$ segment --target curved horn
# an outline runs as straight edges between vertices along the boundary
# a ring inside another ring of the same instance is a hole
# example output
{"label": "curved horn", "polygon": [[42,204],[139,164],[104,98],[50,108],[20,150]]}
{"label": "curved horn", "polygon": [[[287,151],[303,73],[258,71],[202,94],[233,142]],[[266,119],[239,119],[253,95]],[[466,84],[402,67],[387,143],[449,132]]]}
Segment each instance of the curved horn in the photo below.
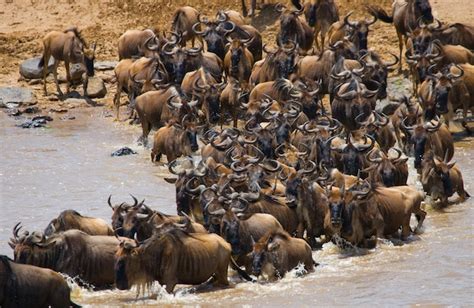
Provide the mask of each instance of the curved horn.
{"label": "curved horn", "polygon": [[455,68],[459,69],[460,73],[458,74],[452,74],[451,72],[446,75],[448,76],[446,76],[448,79],[459,78],[463,76],[464,74],[464,70],[457,64],[455,64],[454,67],[457,67]]}
{"label": "curved horn", "polygon": [[137,207],[138,205],[138,201],[136,197],[134,197],[131,193],[130,195],[134,201],[134,205],[131,206],[133,207]]}
{"label": "curved horn", "polygon": [[398,56],[390,52],[389,53],[394,59],[394,61],[392,62],[383,62],[384,66],[386,66],[388,68],[392,67],[398,64],[400,60]]}
{"label": "curved horn", "polygon": [[344,19],[344,24],[345,24],[353,28],[357,27],[358,25],[358,23],[356,22],[351,22],[349,19],[349,18],[353,13],[353,11],[351,11],[344,17],[343,21]]}
{"label": "curved horn", "polygon": [[403,128],[408,131],[412,131],[414,130],[414,126],[408,126],[406,123],[406,122],[408,119],[408,117],[405,117],[401,123],[402,128]]}
{"label": "curved horn", "polygon": [[107,201],[109,206],[113,211],[114,209],[114,208],[112,204],[111,203],[111,196],[113,195],[110,194]]}
{"label": "curved horn", "polygon": [[196,22],[192,27],[192,31],[197,35],[204,36],[208,33],[208,29],[199,31],[198,28],[200,26],[201,22],[199,21],[200,22]]}

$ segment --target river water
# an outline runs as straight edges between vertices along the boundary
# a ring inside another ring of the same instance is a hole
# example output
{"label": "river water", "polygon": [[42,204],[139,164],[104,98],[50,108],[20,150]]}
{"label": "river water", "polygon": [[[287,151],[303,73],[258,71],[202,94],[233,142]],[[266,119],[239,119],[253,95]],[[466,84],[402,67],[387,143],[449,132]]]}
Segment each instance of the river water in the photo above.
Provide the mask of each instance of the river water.
{"label": "river water", "polygon": [[[324,245],[323,249],[313,253],[314,259],[321,264],[314,273],[299,278],[295,270],[279,282],[258,284],[240,282],[239,278],[232,278],[230,288],[197,294],[186,294],[187,287],[178,286],[175,296],[167,294],[155,283],[148,295],[136,297],[136,290],[122,291],[115,290],[92,292],[72,284],[74,301],[85,306],[95,307],[100,306],[197,305],[303,306],[362,305],[366,306],[417,305],[435,305],[474,306],[474,238],[473,233],[474,197],[461,204],[454,204],[443,210],[437,210],[426,204],[428,215],[424,225],[424,232],[403,245],[384,242],[374,250],[342,252],[331,243]],[[69,111],[77,119],[63,121],[56,117],[47,129],[23,129],[15,127],[19,122],[0,111],[0,134],[1,154],[0,175],[1,185],[0,254],[13,255],[7,243],[15,223],[19,221],[30,231],[43,229],[54,216],[66,209],[74,209],[86,215],[110,219],[111,212],[106,201],[110,193],[113,202],[130,201],[129,192],[146,201],[152,208],[174,214],[174,186],[166,183],[161,177],[166,174],[166,169],[152,165],[149,159],[149,151],[135,145],[141,129],[112,122],[111,118],[106,118],[100,107]],[[465,138],[456,143],[455,157],[462,170],[467,191],[474,194],[474,171],[473,138]],[[128,146],[137,151],[137,155],[111,158],[110,153],[123,146]],[[411,169],[410,183],[415,183],[414,173]]]}

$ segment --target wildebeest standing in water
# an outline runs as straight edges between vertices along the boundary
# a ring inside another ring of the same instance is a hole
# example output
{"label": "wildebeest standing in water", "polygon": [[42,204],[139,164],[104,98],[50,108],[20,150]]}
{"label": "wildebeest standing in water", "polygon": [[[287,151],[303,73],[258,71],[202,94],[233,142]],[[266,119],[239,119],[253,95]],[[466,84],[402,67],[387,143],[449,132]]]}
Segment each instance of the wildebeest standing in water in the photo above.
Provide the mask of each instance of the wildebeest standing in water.
{"label": "wildebeest standing in water", "polygon": [[230,244],[216,234],[187,233],[177,229],[173,229],[166,232],[155,234],[141,244],[127,240],[121,243],[115,259],[115,282],[118,289],[125,290],[136,284],[149,284],[156,280],[162,285],[166,285],[166,291],[171,293],[177,284],[190,284],[195,285],[205,283],[209,278],[214,277],[216,284],[222,286],[228,286],[227,274],[229,263],[231,259],[231,249]]}
{"label": "wildebeest standing in water", "polygon": [[79,279],[79,282],[84,282],[98,288],[110,287],[114,281],[113,265],[115,252],[118,248],[119,241],[113,236],[92,236],[78,230],[70,230],[45,238],[43,234],[35,232],[18,235],[19,230],[18,223],[13,230],[14,236],[9,243],[10,247],[14,250],[14,256],[15,262],[49,268]]}
{"label": "wildebeest standing in water", "polygon": [[45,269],[29,265],[18,264],[6,256],[0,254],[0,307],[8,308],[13,307],[53,307],[57,308],[76,307],[81,307],[70,300],[70,289],[63,277],[59,274],[49,269]]}
{"label": "wildebeest standing in water", "polygon": [[46,228],[44,232],[46,236],[50,236],[54,233],[62,232],[67,230],[74,229],[80,230],[90,235],[109,235],[113,237],[114,233],[112,229],[103,219],[91,217],[83,216],[79,213],[73,210],[67,210],[62,212],[61,212],[59,216],[51,221]]}
{"label": "wildebeest standing in water", "polygon": [[271,280],[284,277],[285,273],[296,267],[298,264],[302,263],[306,272],[313,272],[315,263],[312,257],[311,247],[303,239],[293,238],[286,232],[281,230],[269,232],[256,243],[252,254],[253,260],[253,270],[256,275],[267,274]]}
{"label": "wildebeest standing in water", "polygon": [[81,64],[83,72],[86,71],[83,75],[83,86],[84,96],[87,96],[88,76],[94,76],[94,62],[95,44],[93,48],[93,53],[91,57],[86,56],[83,49],[88,47],[77,28],[73,27],[62,32],[58,31],[50,31],[43,39],[43,44],[44,48],[42,57],[38,66],[43,68],[43,80],[44,92],[47,97],[46,77],[48,73],[48,63],[51,56],[55,59],[54,63],[53,74],[57,90],[59,96],[64,96],[59,86],[57,75],[57,69],[60,61],[65,61],[67,84],[67,93],[69,93],[69,89],[72,82],[70,71],[70,64]]}

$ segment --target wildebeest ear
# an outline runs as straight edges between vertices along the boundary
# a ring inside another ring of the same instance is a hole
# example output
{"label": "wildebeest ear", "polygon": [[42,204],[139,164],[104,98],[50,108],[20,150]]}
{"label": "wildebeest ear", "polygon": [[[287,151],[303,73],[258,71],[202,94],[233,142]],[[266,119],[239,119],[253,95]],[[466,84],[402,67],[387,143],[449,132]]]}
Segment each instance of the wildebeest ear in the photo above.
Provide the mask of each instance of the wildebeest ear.
{"label": "wildebeest ear", "polygon": [[407,158],[401,159],[397,161],[397,164],[403,164],[407,162],[408,160],[408,156]]}
{"label": "wildebeest ear", "polygon": [[164,180],[168,183],[172,184],[176,183],[177,179],[175,178],[164,178]]}
{"label": "wildebeest ear", "polygon": [[456,161],[454,161],[452,162],[447,164],[447,166],[450,170],[453,166],[454,168],[454,166],[456,163]]}

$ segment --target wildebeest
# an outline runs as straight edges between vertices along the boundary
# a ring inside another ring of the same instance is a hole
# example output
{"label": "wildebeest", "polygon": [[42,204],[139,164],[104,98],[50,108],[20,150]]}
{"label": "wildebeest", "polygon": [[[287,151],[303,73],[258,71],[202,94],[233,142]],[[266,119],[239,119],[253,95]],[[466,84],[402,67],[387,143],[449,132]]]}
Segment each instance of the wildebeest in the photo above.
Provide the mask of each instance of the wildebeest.
{"label": "wildebeest", "polygon": [[[311,49],[314,39],[314,32],[312,28],[307,24],[305,20],[299,17],[304,13],[304,8],[302,7],[298,10],[285,10],[280,17],[280,30],[277,35],[277,42],[278,46],[283,46],[292,42],[293,43],[297,44],[298,47],[305,51]],[[283,6],[282,9],[283,12]]]}
{"label": "wildebeest", "polygon": [[237,264],[245,266],[248,272],[251,272],[251,264],[247,255],[252,252],[253,246],[253,241],[257,241],[267,233],[267,232],[279,230],[283,230],[283,228],[279,222],[272,215],[261,213],[257,213],[249,214],[239,213],[239,209],[230,207],[226,210],[222,209],[210,213],[211,217],[219,214],[224,213],[220,223],[220,234],[225,240],[231,244],[232,253],[236,258]]}
{"label": "wildebeest", "polygon": [[238,80],[240,84],[245,83],[249,81],[252,69],[254,62],[252,53],[248,49],[245,41],[237,39],[233,39],[230,43],[230,45],[224,59],[224,65],[227,77],[228,75]]}
{"label": "wildebeest", "polygon": [[119,60],[130,58],[148,57],[152,57],[156,56],[160,44],[159,40],[155,34],[152,29],[147,29],[143,30],[128,30],[119,37],[118,44],[118,48]]}
{"label": "wildebeest", "polygon": [[[314,32],[316,47],[317,49],[322,50],[324,46],[326,35],[330,26],[339,20],[339,15],[337,7],[335,4],[334,0],[311,0],[305,2],[305,16],[309,26],[314,27]],[[320,39],[321,43],[319,43],[318,37],[320,33]]]}
{"label": "wildebeest", "polygon": [[76,307],[81,307],[70,300],[70,289],[64,278],[59,274],[49,269],[45,269],[34,266],[14,263],[11,259],[4,255],[0,255],[0,306],[5,308],[10,307],[55,307],[59,308]]}
{"label": "wildebeest", "polygon": [[467,64],[463,64],[454,66],[459,70],[459,73],[449,72],[445,74],[431,76],[434,78],[434,83],[430,89],[435,99],[435,109],[438,114],[443,114],[448,125],[450,120],[452,120],[457,109],[463,108],[463,115],[462,124],[468,132],[470,131],[466,121],[468,109],[469,110],[474,113],[474,65]]}
{"label": "wildebeest", "polygon": [[439,118],[436,117],[435,121],[432,121],[411,126],[406,124],[406,117],[402,123],[403,128],[412,133],[409,143],[413,145],[414,147],[415,160],[414,165],[416,169],[420,169],[423,157],[429,151],[433,151],[436,156],[443,157],[447,157],[447,159],[451,160],[454,154],[454,143],[453,138],[447,126],[439,121]]}
{"label": "wildebeest", "polygon": [[193,30],[193,25],[197,23],[198,21],[199,12],[195,8],[188,6],[178,7],[174,13],[171,27],[171,31],[179,34],[183,36],[181,42],[182,46],[186,46],[186,42],[192,39],[192,46],[194,47],[196,35]]}
{"label": "wildebeest", "polygon": [[388,15],[383,9],[377,6],[368,6],[368,11],[373,15],[382,21],[388,23],[393,23],[396,29],[399,43],[399,55],[400,61],[399,66],[400,72],[402,68],[402,62],[401,60],[404,43],[407,37],[407,34],[417,27],[420,19],[425,23],[429,23],[433,21],[433,17],[429,0],[408,0],[402,1],[398,0],[393,2],[392,7],[392,14]]}
{"label": "wildebeest", "polygon": [[162,285],[166,285],[166,291],[171,293],[177,284],[202,284],[212,277],[218,286],[228,286],[228,267],[231,260],[231,249],[230,244],[216,234],[187,233],[179,229],[172,229],[166,232],[157,233],[142,243],[127,241],[121,242],[115,258],[115,282],[118,289],[125,290],[134,285],[146,285],[156,280]]}
{"label": "wildebeest", "polygon": [[397,157],[390,157],[386,154],[381,151],[378,152],[378,157],[373,158],[373,155],[369,155],[367,158],[373,165],[368,168],[371,169],[369,177],[372,181],[376,183],[380,183],[387,187],[407,185],[408,173],[408,167],[407,162],[408,158],[401,158],[402,154],[401,150],[394,148],[392,149],[398,153]]}
{"label": "wildebeest", "polygon": [[[55,60],[54,62],[53,75],[59,97],[64,95],[63,94],[59,86],[57,75],[57,69],[60,61],[65,61],[67,84],[67,93],[69,93],[69,89],[72,82],[70,71],[70,64],[80,64],[83,73],[83,86],[84,96],[87,96],[88,76],[94,76],[94,53],[92,56],[87,56],[84,51],[87,45],[77,28],[73,27],[62,32],[58,31],[52,31],[45,35],[43,39],[43,46],[44,48],[42,57],[38,66],[43,68],[43,86],[45,95],[48,95],[47,90],[46,77],[48,73],[48,65],[50,57],[53,56]],[[95,54],[95,44],[94,46],[94,52]]]}
{"label": "wildebeest", "polygon": [[180,124],[176,123],[165,126],[159,129],[154,136],[154,144],[151,153],[151,158],[152,162],[158,161],[159,163],[162,153],[166,155],[168,162],[175,160],[178,157],[184,155],[189,155],[198,150],[199,148],[197,141],[197,128],[195,122],[187,120],[188,117],[185,117]]}
{"label": "wildebeest", "polygon": [[446,158],[442,160],[438,157],[431,155],[424,159],[422,164],[421,181],[423,185],[423,188],[428,195],[435,201],[439,199],[442,206],[446,206],[448,203],[448,197],[451,197],[456,192],[457,192],[461,202],[462,201],[471,196],[465,191],[462,174],[455,161],[451,162]]}
{"label": "wildebeest", "polygon": [[273,280],[284,277],[286,273],[300,264],[304,264],[304,270],[308,273],[313,272],[315,263],[312,257],[311,248],[303,239],[293,238],[285,231],[278,230],[269,232],[256,243],[255,243],[252,255],[253,262],[252,262],[254,274],[258,276],[265,274],[271,280]]}
{"label": "wildebeest", "polygon": [[55,233],[61,232],[72,229],[76,229],[84,232],[90,235],[114,235],[112,228],[102,219],[98,218],[83,216],[79,213],[73,210],[66,210],[61,212],[59,216],[51,221],[46,228],[44,232],[45,236],[49,236]]}
{"label": "wildebeest", "polygon": [[26,233],[20,236],[18,234],[19,229],[17,224],[14,229],[10,245],[14,251],[14,256],[15,262],[49,268],[68,275],[71,277],[77,277],[80,281],[91,285],[98,288],[110,287],[114,282],[113,264],[114,260],[114,255],[118,247],[119,242],[115,236],[92,236],[78,230],[69,230],[62,233],[54,234],[46,239],[43,234],[35,232],[30,234]]}
{"label": "wildebeest", "polygon": [[171,86],[160,90],[147,92],[136,98],[136,110],[142,126],[142,135],[139,140],[145,145],[148,143],[148,135],[153,128],[158,129],[164,126],[171,121],[181,122],[185,115],[195,115],[195,108],[199,100],[188,101],[182,98],[176,87]]}

